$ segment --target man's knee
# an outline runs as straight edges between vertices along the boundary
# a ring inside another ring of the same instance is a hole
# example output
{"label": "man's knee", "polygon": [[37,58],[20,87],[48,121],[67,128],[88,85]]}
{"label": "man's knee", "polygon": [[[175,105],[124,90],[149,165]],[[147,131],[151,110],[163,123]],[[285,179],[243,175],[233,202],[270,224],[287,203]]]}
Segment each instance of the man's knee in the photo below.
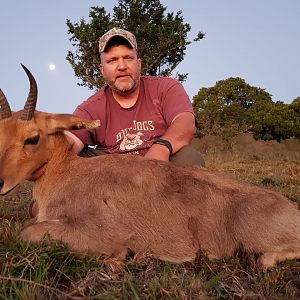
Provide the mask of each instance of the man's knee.
{"label": "man's knee", "polygon": [[176,164],[185,165],[194,165],[198,166],[205,167],[205,162],[200,152],[197,150],[192,146],[186,146],[172,156],[170,157],[170,161]]}

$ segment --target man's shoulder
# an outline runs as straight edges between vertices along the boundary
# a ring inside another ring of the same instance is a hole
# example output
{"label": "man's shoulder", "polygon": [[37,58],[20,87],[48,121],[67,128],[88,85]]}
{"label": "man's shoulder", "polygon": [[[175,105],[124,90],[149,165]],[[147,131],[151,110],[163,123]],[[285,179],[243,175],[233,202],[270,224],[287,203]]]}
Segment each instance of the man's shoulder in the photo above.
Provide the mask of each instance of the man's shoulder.
{"label": "man's shoulder", "polygon": [[142,76],[142,79],[145,90],[149,92],[147,93],[153,96],[152,97],[156,98],[156,97],[160,98],[170,93],[172,93],[176,94],[181,93],[184,89],[181,83],[177,80],[173,78],[168,77],[154,76]]}
{"label": "man's shoulder", "polygon": [[176,84],[180,83],[176,80],[176,79],[168,77],[156,76],[142,76],[141,78],[144,83],[144,84],[149,85],[157,85],[166,86]]}

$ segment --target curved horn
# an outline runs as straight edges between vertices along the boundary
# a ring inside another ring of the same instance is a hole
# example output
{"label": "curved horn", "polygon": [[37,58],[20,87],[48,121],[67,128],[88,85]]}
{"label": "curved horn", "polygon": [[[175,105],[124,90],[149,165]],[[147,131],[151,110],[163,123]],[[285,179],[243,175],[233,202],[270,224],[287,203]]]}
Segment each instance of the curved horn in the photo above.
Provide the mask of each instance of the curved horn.
{"label": "curved horn", "polygon": [[35,79],[29,70],[22,64],[21,65],[22,67],[25,71],[29,79],[30,83],[30,88],[29,92],[24,108],[23,112],[20,118],[22,120],[26,120],[28,121],[32,119],[33,117],[36,105],[38,92],[37,85]]}
{"label": "curved horn", "polygon": [[11,110],[8,102],[4,94],[0,88],[0,101],[1,111],[0,109],[1,114],[0,119],[4,119],[8,118],[12,116]]}

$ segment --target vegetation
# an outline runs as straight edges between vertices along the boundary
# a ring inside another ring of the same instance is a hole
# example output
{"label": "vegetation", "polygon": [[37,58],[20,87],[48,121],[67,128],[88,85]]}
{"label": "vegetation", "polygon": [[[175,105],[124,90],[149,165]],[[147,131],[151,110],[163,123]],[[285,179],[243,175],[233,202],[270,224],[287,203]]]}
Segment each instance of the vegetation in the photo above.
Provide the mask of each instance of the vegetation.
{"label": "vegetation", "polygon": [[[221,260],[213,262],[208,261],[204,253],[199,253],[194,263],[174,264],[145,257],[141,254],[123,264],[104,257],[89,256],[81,259],[75,256],[59,243],[51,242],[46,236],[45,243],[38,245],[29,244],[19,241],[19,235],[24,221],[29,218],[28,207],[32,197],[30,184],[24,183],[14,195],[0,197],[0,299],[141,299],[300,299],[300,264],[296,260],[283,263],[264,273],[258,269],[253,256],[246,256],[241,252],[234,258],[225,257]],[[203,152],[208,169],[225,172],[230,176],[281,192],[294,201],[300,204],[300,142],[292,139],[278,143],[274,141],[255,141],[250,134],[243,134],[229,140],[224,140],[217,136],[209,136],[194,140],[194,145]]]}
{"label": "vegetation", "polygon": [[[104,82],[99,71],[100,60],[98,50],[98,40],[106,31],[114,27],[121,27],[135,34],[138,44],[139,55],[142,59],[142,74],[169,76],[183,59],[185,55],[186,47],[193,42],[188,40],[187,35],[191,28],[189,24],[185,23],[181,11],[174,13],[166,13],[166,7],[161,4],[159,0],[118,0],[118,5],[113,8],[114,13],[112,17],[106,12],[104,7],[92,7],[89,14],[90,22],[88,22],[83,19],[76,23],[67,20],[68,32],[72,45],[76,48],[75,52],[68,51],[67,59],[73,67],[76,76],[82,80],[81,85],[91,88],[98,88],[102,86]],[[204,33],[199,32],[193,41],[198,41],[204,37]],[[178,79],[182,81],[187,77],[187,74],[177,74]]]}
{"label": "vegetation", "polygon": [[274,139],[278,141],[292,137],[296,138],[300,138],[300,98],[296,98],[290,105],[280,102],[274,103],[270,94],[261,88],[251,86],[244,81],[246,80],[239,78],[229,78],[217,82],[214,87],[200,89],[198,93],[193,99],[193,103],[194,109],[198,123],[198,136],[204,136],[210,134],[218,134],[224,137],[230,138],[239,133],[246,132],[252,132],[256,139],[269,140]]}

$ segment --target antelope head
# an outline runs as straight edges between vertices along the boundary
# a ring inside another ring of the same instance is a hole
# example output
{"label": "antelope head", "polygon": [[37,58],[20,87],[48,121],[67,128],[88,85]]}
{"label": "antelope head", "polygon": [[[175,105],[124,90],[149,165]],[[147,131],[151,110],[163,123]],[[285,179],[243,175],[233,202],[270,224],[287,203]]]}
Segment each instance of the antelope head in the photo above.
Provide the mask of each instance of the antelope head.
{"label": "antelope head", "polygon": [[23,110],[16,112],[12,112],[5,96],[0,88],[0,194],[6,194],[23,181],[32,179],[37,172],[46,166],[52,155],[51,145],[49,136],[64,130],[73,130],[85,128],[95,128],[101,125],[99,121],[81,119],[72,115],[64,114],[52,114],[35,111],[37,100],[38,91],[36,81],[30,71],[23,65],[22,66],[30,80],[30,87],[28,96]]}

